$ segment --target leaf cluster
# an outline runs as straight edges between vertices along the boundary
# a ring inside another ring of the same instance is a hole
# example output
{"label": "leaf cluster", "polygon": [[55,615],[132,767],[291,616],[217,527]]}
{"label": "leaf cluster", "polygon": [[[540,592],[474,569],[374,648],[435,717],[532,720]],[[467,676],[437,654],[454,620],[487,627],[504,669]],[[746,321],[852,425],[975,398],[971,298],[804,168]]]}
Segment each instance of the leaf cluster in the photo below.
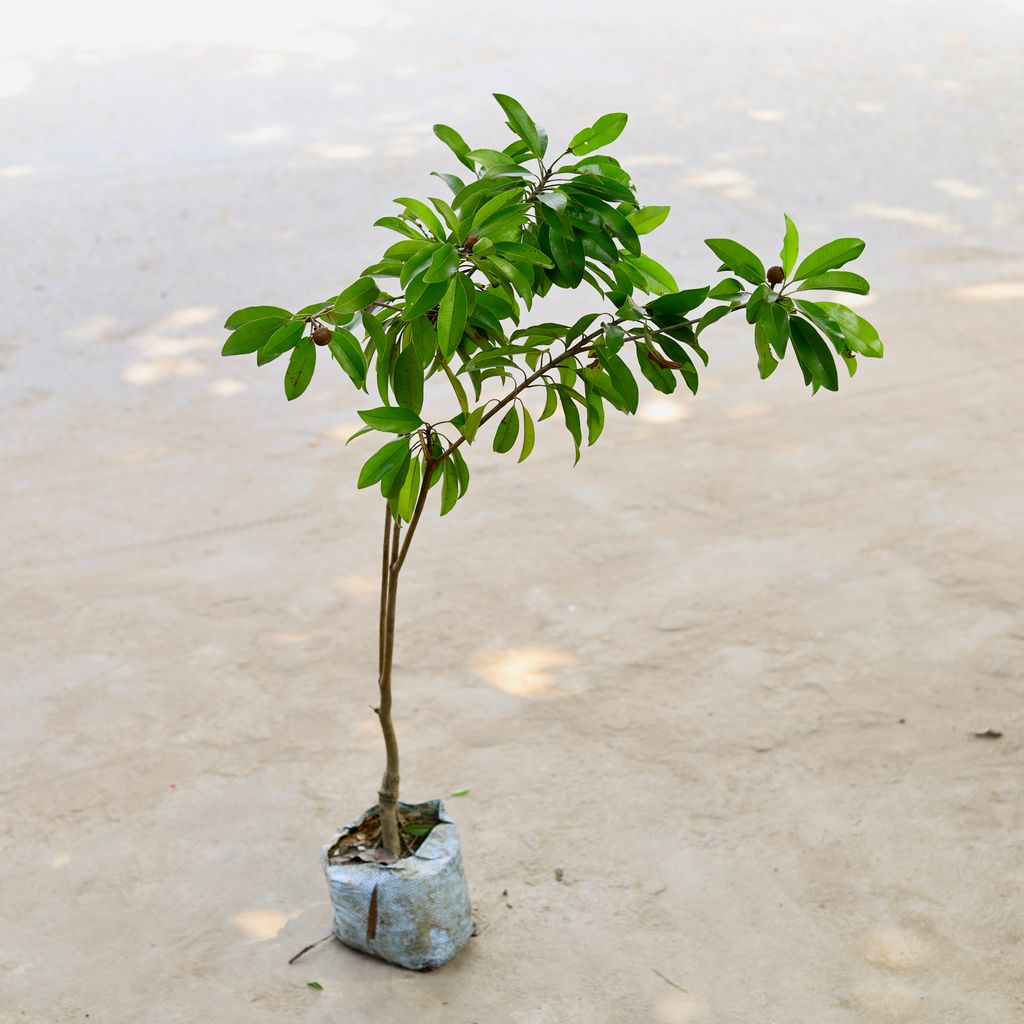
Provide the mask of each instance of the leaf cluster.
{"label": "leaf cluster", "polygon": [[[642,238],[664,223],[670,207],[642,205],[630,174],[614,157],[597,152],[617,140],[627,123],[626,113],[609,113],[575,134],[561,153],[550,157],[548,136],[512,96],[495,94],[513,137],[502,149],[474,148],[451,126],[436,124],[433,131],[460,164],[460,173],[434,172],[446,195],[395,199],[398,209],[375,224],[399,237],[350,286],[294,312],[275,306],[249,306],[230,315],[223,355],[255,354],[259,366],[287,355],[283,389],[289,401],[306,392],[323,348],[359,391],[378,396],[380,404],[358,413],[366,426],[352,437],[374,432],[394,435],[363,463],[357,486],[379,486],[396,516],[408,521],[418,512],[429,489],[440,483],[443,515],[467,492],[470,474],[463,447],[473,445],[482,426],[495,418],[492,449],[526,459],[534,449],[537,422],[558,418],[571,436],[576,454],[601,436],[608,408],[628,415],[637,412],[641,378],[658,392],[672,393],[681,381],[694,394],[709,357],[702,334],[734,311],[745,311],[761,377],[769,377],[790,351],[811,391],[839,389],[838,359],[853,376],[858,356],[879,357],[884,353],[877,331],[849,307],[803,296],[814,291],[868,293],[867,280],[843,268],[865,248],[860,239],[842,238],[819,247],[799,261],[798,229],[787,215],[778,266],[770,267],[741,243],[723,237],[705,240],[726,276],[713,285],[680,289],[670,270],[643,251]],[[527,314],[554,288],[596,291],[601,307],[570,324],[536,321]],[[436,376],[442,386],[430,389],[433,400],[449,399],[448,419],[425,418],[426,383]],[[539,397],[532,412],[525,401],[535,390]]]}

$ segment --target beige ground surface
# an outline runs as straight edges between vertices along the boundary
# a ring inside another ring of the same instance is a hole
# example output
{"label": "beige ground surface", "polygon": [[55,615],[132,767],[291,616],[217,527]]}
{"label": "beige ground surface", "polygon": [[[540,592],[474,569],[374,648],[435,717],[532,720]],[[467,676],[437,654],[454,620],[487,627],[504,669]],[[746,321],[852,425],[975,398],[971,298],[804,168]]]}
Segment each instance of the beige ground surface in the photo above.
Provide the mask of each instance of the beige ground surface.
{"label": "beige ground surface", "polygon": [[[1024,1019],[1022,432],[1021,11],[1006,3],[853,5],[593,4],[429,5],[291,6],[279,16],[190,4],[141,24],[136,9],[27,9],[4,40],[0,86],[2,549],[0,1018],[20,1022],[676,1022],[680,1024],[1003,1024]],[[864,265],[877,288],[864,310],[883,330],[889,353],[837,396],[804,394],[792,365],[762,385],[746,330],[721,331],[699,399],[648,400],[635,420],[616,420],[573,472],[567,437],[548,431],[525,466],[481,451],[469,497],[450,519],[426,522],[404,583],[397,688],[408,797],[472,791],[455,801],[481,933],[453,964],[431,975],[406,974],[328,943],[291,968],[287,957],[328,930],[328,902],[317,862],[320,841],[372,800],[381,762],[372,703],[378,499],[353,487],[359,453],[342,447],[357,405],[339,375],[322,374],[299,404],[284,403],[278,369],[219,360],[223,314],[255,299],[298,304],[328,293],[376,257],[383,234],[368,227],[396,195],[431,193],[427,171],[447,163],[428,126],[446,119],[483,144],[502,130],[489,92],[518,94],[557,137],[609,109],[634,113],[617,153],[634,168],[646,199],[675,207],[651,249],[695,285],[714,269],[700,238],[727,233],[773,254],[787,209],[810,243],[849,233],[870,239]]]}

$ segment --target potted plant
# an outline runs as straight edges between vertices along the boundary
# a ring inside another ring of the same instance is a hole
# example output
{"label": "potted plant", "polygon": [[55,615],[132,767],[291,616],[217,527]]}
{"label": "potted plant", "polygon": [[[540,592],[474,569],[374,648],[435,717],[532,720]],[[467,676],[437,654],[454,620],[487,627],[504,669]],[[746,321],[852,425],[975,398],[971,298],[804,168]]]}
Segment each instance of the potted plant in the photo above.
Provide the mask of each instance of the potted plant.
{"label": "potted plant", "polygon": [[[779,264],[769,266],[742,244],[724,237],[705,240],[726,276],[713,285],[680,289],[670,271],[643,252],[641,238],[665,221],[669,207],[641,205],[630,176],[615,158],[598,152],[616,140],[628,121],[625,113],[606,114],[550,157],[547,137],[515,99],[498,94],[513,140],[502,149],[472,148],[453,128],[437,124],[433,130],[464,168],[463,176],[434,172],[451,196],[397,199],[398,211],[375,222],[400,237],[377,261],[338,294],[296,310],[267,305],[243,308],[229,316],[223,355],[255,354],[258,366],[287,356],[283,391],[293,401],[309,387],[321,349],[360,392],[378,393],[359,414],[365,425],[352,436],[388,437],[362,462],[357,487],[379,487],[383,500],[377,714],[387,754],[377,804],[332,838],[322,853],[335,911],[334,933],[345,942],[408,968],[431,968],[448,960],[468,938],[473,927],[457,836],[440,800],[412,805],[399,802],[399,747],[392,716],[392,675],[399,581],[433,488],[443,517],[466,495],[471,477],[467,453],[493,423],[492,449],[526,459],[534,448],[537,422],[557,418],[571,435],[576,454],[601,436],[608,410],[633,415],[640,401],[638,375],[659,392],[672,393],[681,382],[696,394],[699,365],[708,365],[705,331],[732,313],[751,324],[758,371],[766,379],[790,352],[811,391],[839,389],[838,361],[853,375],[859,358],[884,354],[877,331],[848,306],[807,296],[817,291],[867,293],[868,281],[842,267],[860,255],[865,243],[852,237],[830,241],[799,260],[797,227],[787,215]],[[577,289],[584,285],[596,292],[604,311],[586,312],[570,325],[539,320],[532,310],[553,288]]]}

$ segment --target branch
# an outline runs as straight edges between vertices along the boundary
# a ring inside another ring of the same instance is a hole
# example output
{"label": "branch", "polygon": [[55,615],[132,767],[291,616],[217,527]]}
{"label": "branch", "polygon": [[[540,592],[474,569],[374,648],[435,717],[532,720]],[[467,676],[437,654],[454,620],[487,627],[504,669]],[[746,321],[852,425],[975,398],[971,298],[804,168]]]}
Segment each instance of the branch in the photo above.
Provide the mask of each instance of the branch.
{"label": "branch", "polygon": [[531,204],[539,196],[550,179],[555,172],[555,165],[563,158],[569,154],[571,150],[567,148],[560,156],[555,159],[538,180],[537,184],[533,186],[528,194],[524,199],[525,204]]}
{"label": "branch", "polygon": [[437,459],[431,459],[429,452],[429,442],[424,448],[424,465],[423,476],[417,501],[404,541],[397,555],[391,563],[391,572],[393,576],[398,574],[407,556],[409,548],[424,509],[429,489],[434,467],[444,459],[443,455]]}

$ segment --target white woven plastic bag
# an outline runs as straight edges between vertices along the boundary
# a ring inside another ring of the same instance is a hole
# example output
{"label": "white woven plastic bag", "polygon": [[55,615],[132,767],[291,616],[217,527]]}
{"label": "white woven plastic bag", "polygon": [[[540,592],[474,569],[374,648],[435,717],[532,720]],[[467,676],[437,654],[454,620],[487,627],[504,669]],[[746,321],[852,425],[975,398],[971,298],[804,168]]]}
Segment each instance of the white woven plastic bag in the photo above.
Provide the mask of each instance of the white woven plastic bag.
{"label": "white woven plastic bag", "polygon": [[341,830],[323,847],[322,858],[334,912],[333,933],[345,944],[412,970],[432,970],[449,961],[471,936],[474,926],[456,826],[447,816],[441,799],[414,805],[398,804],[405,814],[427,814],[438,822],[414,853],[391,864],[359,863],[329,864],[328,853],[340,837],[358,828],[365,819],[377,813],[376,806]]}

